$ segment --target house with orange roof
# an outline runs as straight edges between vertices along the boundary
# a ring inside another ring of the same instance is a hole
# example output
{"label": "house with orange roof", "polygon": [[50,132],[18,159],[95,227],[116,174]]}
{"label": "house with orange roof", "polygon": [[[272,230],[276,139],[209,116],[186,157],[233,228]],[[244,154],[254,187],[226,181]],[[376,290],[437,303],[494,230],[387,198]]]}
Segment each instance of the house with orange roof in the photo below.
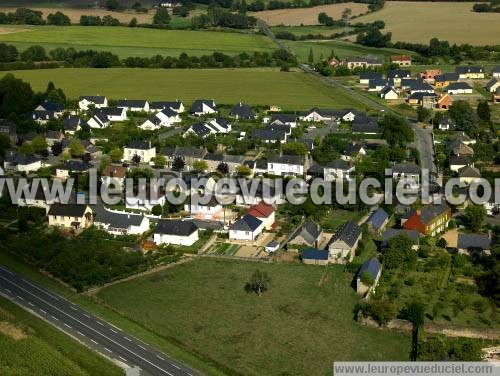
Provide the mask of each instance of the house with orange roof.
{"label": "house with orange roof", "polygon": [[452,97],[448,94],[443,94],[437,101],[436,107],[434,108],[444,110],[449,110],[453,103],[453,101]]}
{"label": "house with orange roof", "polygon": [[411,56],[407,55],[394,55],[390,57],[390,59],[391,63],[396,64],[397,64],[400,66],[411,66],[412,62]]}
{"label": "house with orange roof", "polygon": [[257,204],[250,207],[247,213],[248,214],[262,221],[264,224],[265,229],[269,230],[273,227],[275,220],[275,210],[273,206],[266,203],[262,201]]}

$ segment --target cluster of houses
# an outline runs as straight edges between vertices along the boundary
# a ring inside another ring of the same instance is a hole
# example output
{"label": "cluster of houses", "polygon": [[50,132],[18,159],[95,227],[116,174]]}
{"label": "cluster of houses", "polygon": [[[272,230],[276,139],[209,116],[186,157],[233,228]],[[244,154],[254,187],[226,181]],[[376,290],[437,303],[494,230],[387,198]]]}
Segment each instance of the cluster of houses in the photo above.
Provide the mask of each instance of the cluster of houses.
{"label": "cluster of houses", "polygon": [[[453,96],[473,94],[473,87],[468,83],[472,80],[484,79],[487,75],[482,67],[472,66],[456,67],[455,73],[444,73],[437,69],[427,70],[420,73],[417,77],[413,77],[409,69],[394,69],[385,74],[374,71],[367,71],[359,73],[359,83],[370,92],[374,92],[384,99],[390,101],[405,99],[407,103],[413,106],[421,106],[429,109],[446,110],[450,108],[453,102]],[[486,88],[492,95],[492,103],[498,103],[500,91],[500,67],[495,67],[491,73],[491,80],[486,84]]]}

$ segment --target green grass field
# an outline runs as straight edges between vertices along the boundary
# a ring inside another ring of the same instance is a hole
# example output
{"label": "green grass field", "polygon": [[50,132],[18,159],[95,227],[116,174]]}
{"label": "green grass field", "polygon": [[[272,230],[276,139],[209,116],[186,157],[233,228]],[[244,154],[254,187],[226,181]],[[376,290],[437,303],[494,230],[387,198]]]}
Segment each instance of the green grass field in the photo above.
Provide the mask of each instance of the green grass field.
{"label": "green grass field", "polygon": [[275,34],[279,32],[288,32],[292,33],[297,36],[308,35],[308,34],[329,36],[336,33],[342,32],[346,30],[350,30],[351,28],[336,27],[332,27],[316,25],[309,25],[305,26],[277,26],[270,28]]}
{"label": "green grass field", "polygon": [[361,109],[365,107],[337,89],[310,75],[300,72],[280,72],[275,69],[217,69],[183,70],[118,68],[110,69],[73,68],[12,71],[13,75],[29,82],[35,90],[45,90],[48,82],[53,81],[57,87],[62,87],[69,98],[77,98],[81,95],[101,94],[113,99],[128,98],[144,98],[150,100],[180,99],[188,103],[198,98],[214,98],[218,104],[233,104],[241,101],[254,105],[278,105],[286,109],[295,110],[308,109],[315,106],[338,108],[353,107]]}
{"label": "green grass field", "polygon": [[124,375],[123,371],[104,358],[83,346],[55,328],[1,297],[0,300],[0,375],[17,375],[62,376],[79,376],[106,375],[112,376]]}
{"label": "green grass field", "polygon": [[80,50],[91,49],[109,51],[118,55],[123,58],[131,56],[149,57],[154,55],[173,56],[179,56],[182,52],[198,56],[215,52],[221,52],[232,55],[244,52],[269,52],[276,49],[271,40],[264,36],[230,32],[171,30],[161,30],[142,28],[114,27],[90,27],[72,26],[63,28],[50,26],[24,26],[6,26],[1,28],[0,41],[12,44],[22,50],[32,45],[37,44],[42,46],[47,50],[62,47],[66,48],[70,47]]}
{"label": "green grass field", "polygon": [[320,57],[328,58],[333,50],[335,56],[337,56],[341,59],[348,57],[370,55],[377,56],[388,61],[388,59],[391,55],[398,54],[403,54],[415,55],[415,52],[410,51],[386,48],[373,48],[355,44],[347,41],[335,40],[328,41],[285,41],[285,43],[297,56],[302,61],[307,61],[310,49],[313,50],[315,61],[319,61]]}
{"label": "green grass field", "polygon": [[[124,315],[144,324],[163,336],[174,338],[186,347],[200,353],[235,372],[248,375],[325,375],[331,373],[332,362],[336,360],[407,360],[410,347],[409,337],[398,333],[373,329],[362,326],[353,321],[353,308],[358,299],[350,284],[352,275],[341,272],[343,267],[329,267],[325,275],[325,268],[312,266],[204,260],[198,260],[146,277],[109,287],[99,292],[98,297]],[[261,297],[244,292],[244,285],[257,268],[268,273],[271,279],[270,289]]]}
{"label": "green grass field", "polygon": [[392,41],[399,41],[421,43],[428,43],[431,38],[436,37],[443,40],[447,40],[451,43],[468,43],[474,45],[500,45],[499,37],[500,31],[500,13],[480,13],[472,12],[473,3],[463,2],[435,2],[423,1],[417,2],[399,1],[391,1],[386,3],[383,9],[368,15],[358,18],[355,22],[372,22],[376,20],[382,20],[386,23],[385,32],[392,32]]}

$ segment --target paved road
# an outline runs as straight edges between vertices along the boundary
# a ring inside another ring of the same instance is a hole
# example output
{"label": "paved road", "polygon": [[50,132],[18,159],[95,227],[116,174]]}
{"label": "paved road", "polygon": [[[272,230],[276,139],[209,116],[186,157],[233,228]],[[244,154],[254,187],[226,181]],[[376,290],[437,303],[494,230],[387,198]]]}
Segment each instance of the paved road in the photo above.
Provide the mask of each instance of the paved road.
{"label": "paved road", "polygon": [[429,169],[431,176],[435,176],[437,173],[437,169],[436,165],[434,161],[434,151],[432,135],[432,129],[429,128],[425,129],[421,126],[413,122],[412,123],[412,127],[414,131],[415,137],[415,142],[416,148],[420,154],[420,164],[422,169]]}
{"label": "paved road", "polygon": [[84,343],[97,352],[131,367],[139,367],[142,371],[142,375],[159,376],[182,376],[199,375],[199,373],[166,356],[166,355],[125,333],[114,326],[94,316],[63,298],[41,287],[0,265],[0,294],[13,302],[34,313],[71,336]]}

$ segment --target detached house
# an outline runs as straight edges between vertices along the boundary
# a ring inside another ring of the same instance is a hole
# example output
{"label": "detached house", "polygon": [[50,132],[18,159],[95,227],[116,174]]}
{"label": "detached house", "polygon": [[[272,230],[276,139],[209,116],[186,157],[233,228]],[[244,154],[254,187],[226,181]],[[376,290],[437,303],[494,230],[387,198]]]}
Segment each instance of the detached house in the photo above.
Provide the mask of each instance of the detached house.
{"label": "detached house", "polygon": [[91,107],[98,108],[108,107],[108,102],[106,97],[104,96],[81,96],[78,103],[79,105],[80,110],[85,111],[89,110]]}
{"label": "detached house", "polygon": [[492,72],[492,77],[495,78],[496,78],[500,79],[500,66],[497,66],[493,68],[491,74]]}
{"label": "detached house", "polygon": [[123,189],[126,177],[127,169],[126,167],[115,165],[107,165],[101,173],[101,180],[102,184],[108,186],[112,185],[116,188]]}
{"label": "detached house", "polygon": [[405,179],[411,182],[415,182],[419,186],[420,178],[420,167],[413,163],[401,163],[395,164],[392,168],[392,173],[393,179],[397,181]]}
{"label": "detached house", "polygon": [[161,101],[151,102],[149,108],[150,106],[150,111],[161,111],[167,109],[174,111],[179,114],[184,112],[185,108],[182,102],[178,100],[174,101]]}
{"label": "detached house", "polygon": [[168,127],[173,125],[181,121],[179,114],[170,108],[166,108],[156,113],[151,115],[146,121],[139,126],[141,129],[148,130],[154,130],[158,129],[162,127]]}
{"label": "detached house", "polygon": [[136,112],[149,112],[149,105],[148,101],[144,100],[129,100],[125,99],[123,100],[119,100],[117,106],[119,108],[123,108],[127,111]]}
{"label": "detached house", "polygon": [[412,212],[404,223],[402,228],[409,230],[415,230],[425,235],[435,236],[437,234],[444,231],[448,226],[451,216],[451,208],[444,204],[437,205],[431,204],[423,207],[419,210]]}
{"label": "detached house", "polygon": [[353,174],[355,170],[355,166],[349,162],[342,159],[338,159],[333,161],[326,164],[323,169],[324,180],[327,181],[343,181],[343,180],[347,181],[351,179]]}
{"label": "detached house", "polygon": [[359,83],[363,85],[368,85],[371,80],[381,80],[384,78],[383,77],[382,73],[376,72],[372,72],[368,71],[366,72],[360,72],[359,75]]}
{"label": "detached house", "polygon": [[374,234],[379,234],[384,230],[386,226],[389,221],[389,215],[386,211],[381,208],[379,208],[374,212],[372,213],[366,222],[367,225],[369,230]]}
{"label": "detached house", "polygon": [[124,147],[123,161],[133,161],[135,156],[140,157],[140,162],[149,163],[152,159],[156,157],[156,148],[152,146],[150,141],[140,140],[134,140]]}
{"label": "detached house", "polygon": [[50,208],[48,214],[48,222],[49,226],[54,226],[69,229],[78,230],[90,227],[93,223],[93,217],[92,210],[88,205],[68,204],[64,205],[59,203],[54,203]]}
{"label": "detached house", "polygon": [[215,103],[214,100],[198,99],[200,100],[195,100],[192,104],[190,112],[194,115],[197,116],[207,115],[217,113],[218,111]]}
{"label": "detached house", "polygon": [[[356,290],[359,295],[364,296],[371,292],[375,292],[374,291],[377,285],[381,276],[382,266],[376,257],[374,257],[364,262],[358,272],[356,280]],[[365,272],[370,278],[373,282],[372,284],[368,284],[363,281]]]}
{"label": "detached house", "polygon": [[500,89],[500,78],[492,78],[486,85],[486,90],[487,88],[488,92],[492,93],[496,92],[499,87]]}
{"label": "detached house", "polygon": [[438,88],[446,87],[450,84],[456,82],[458,82],[459,78],[459,74],[457,73],[445,73],[435,77],[434,84],[435,87]]}
{"label": "detached house", "polygon": [[279,126],[286,125],[292,127],[292,128],[297,126],[297,116],[294,114],[273,114],[271,117],[270,121],[270,125],[273,126]]}
{"label": "detached house", "polygon": [[154,241],[157,245],[164,244],[169,244],[187,246],[193,245],[199,238],[198,228],[192,221],[172,220],[160,219],[154,231],[153,236]]}
{"label": "detached house", "polygon": [[42,167],[42,160],[39,158],[32,155],[23,154],[18,152],[14,150],[8,150],[5,152],[4,163],[4,167],[6,171],[14,171],[28,173],[36,171]]}
{"label": "detached house", "polygon": [[463,156],[457,156],[453,155],[451,156],[450,156],[448,161],[450,170],[454,172],[457,172],[464,167],[469,166],[474,166],[474,164],[469,157]]}
{"label": "detached house", "polygon": [[0,134],[2,134],[9,138],[11,145],[16,144],[18,140],[17,131],[17,127],[16,125],[13,121],[5,119],[0,119]]}
{"label": "detached house", "polygon": [[457,172],[459,178],[461,182],[466,184],[468,185],[472,183],[473,182],[478,181],[481,177],[480,171],[476,168],[471,166],[467,166],[460,168]]}
{"label": "detached house", "polygon": [[487,234],[467,234],[459,233],[457,241],[457,251],[462,254],[466,254],[470,255],[475,254],[489,254],[491,250],[492,240]]}
{"label": "detached house", "polygon": [[411,74],[409,70],[405,70],[397,69],[396,70],[392,70],[388,72],[387,78],[392,82],[395,87],[400,87],[402,79],[406,79],[411,78]]}
{"label": "detached house", "polygon": [[81,129],[82,125],[84,125],[85,121],[83,120],[78,116],[71,115],[63,119],[63,125],[64,133],[67,134],[73,135],[78,131]]}
{"label": "detached house", "polygon": [[286,130],[271,128],[264,129],[254,129],[252,134],[255,139],[265,143],[282,143],[280,144],[286,143],[287,139],[287,134]]}
{"label": "detached house", "polygon": [[482,67],[474,66],[468,66],[466,67],[456,67],[455,72],[459,74],[459,78],[462,79],[484,79],[485,77],[484,69]]}
{"label": "detached house", "polygon": [[465,82],[457,82],[449,84],[446,90],[448,94],[452,95],[465,94],[472,94],[473,90],[471,86]]}
{"label": "detached house", "polygon": [[453,103],[453,98],[448,94],[443,94],[437,99],[436,108],[436,109],[443,110],[449,110]]}
{"label": "detached house", "polygon": [[275,210],[273,206],[266,203],[262,201],[250,207],[246,213],[262,221],[265,229],[267,230],[271,230],[274,224],[275,220]]}
{"label": "detached house", "polygon": [[251,215],[247,214],[241,218],[231,225],[229,229],[229,240],[255,241],[262,232],[264,228],[264,222],[257,218]]}
{"label": "detached house", "polygon": [[427,70],[421,73],[420,74],[421,79],[422,79],[429,82],[434,82],[436,77],[442,74],[441,70],[437,69],[430,69],[432,70]]}
{"label": "detached house", "polygon": [[273,155],[268,158],[267,165],[267,173],[272,175],[283,176],[303,176],[304,172],[304,158],[300,156],[290,155]]}
{"label": "detached house", "polygon": [[351,57],[346,59],[345,64],[349,70],[361,67],[361,68],[380,67],[384,64],[383,63],[379,58],[371,56],[368,56],[364,57]]}
{"label": "detached house", "polygon": [[298,227],[295,231],[290,238],[289,243],[290,244],[289,248],[293,248],[293,245],[305,245],[313,247],[318,247],[320,238],[323,232],[323,230],[319,224],[310,219],[309,219]]}
{"label": "detached house", "polygon": [[127,120],[127,109],[123,107],[106,107],[99,109],[96,113],[96,115],[102,115],[106,117],[110,122],[122,122],[126,120]]}
{"label": "detached house", "polygon": [[105,114],[101,113],[97,113],[91,118],[87,121],[87,123],[90,128],[98,129],[102,129],[107,128],[110,124],[111,123],[109,119]]}
{"label": "detached house", "polygon": [[390,60],[392,64],[397,64],[401,66],[411,66],[412,62],[411,56],[407,55],[392,55],[390,58]]}
{"label": "detached house", "polygon": [[383,88],[380,93],[380,97],[386,100],[395,100],[399,99],[399,96],[397,92],[394,88],[390,86],[387,86]]}
{"label": "detached house", "polygon": [[250,106],[240,102],[232,108],[230,112],[231,116],[237,119],[240,119],[251,120],[256,118],[255,114]]}
{"label": "detached house", "polygon": [[327,246],[329,253],[329,263],[339,263],[343,264],[352,261],[355,255],[356,249],[361,238],[361,228],[353,221],[348,221],[341,226],[332,237]]}
{"label": "detached house", "polygon": [[150,229],[150,222],[148,218],[141,214],[136,214],[124,212],[118,212],[109,210],[104,208],[101,208],[97,210],[94,221],[94,225],[98,228],[103,230],[112,235],[141,235]]}
{"label": "detached house", "polygon": [[410,240],[412,244],[411,248],[416,251],[419,249],[421,235],[419,231],[414,230],[396,229],[391,228],[386,230],[382,234],[382,239],[381,248],[384,249],[388,247],[390,240],[396,237],[402,236],[406,236]]}
{"label": "detached house", "polygon": [[41,111],[50,112],[54,114],[54,117],[58,118],[59,117],[63,115],[65,109],[63,105],[58,103],[46,100],[43,102],[35,108],[35,111]]}

